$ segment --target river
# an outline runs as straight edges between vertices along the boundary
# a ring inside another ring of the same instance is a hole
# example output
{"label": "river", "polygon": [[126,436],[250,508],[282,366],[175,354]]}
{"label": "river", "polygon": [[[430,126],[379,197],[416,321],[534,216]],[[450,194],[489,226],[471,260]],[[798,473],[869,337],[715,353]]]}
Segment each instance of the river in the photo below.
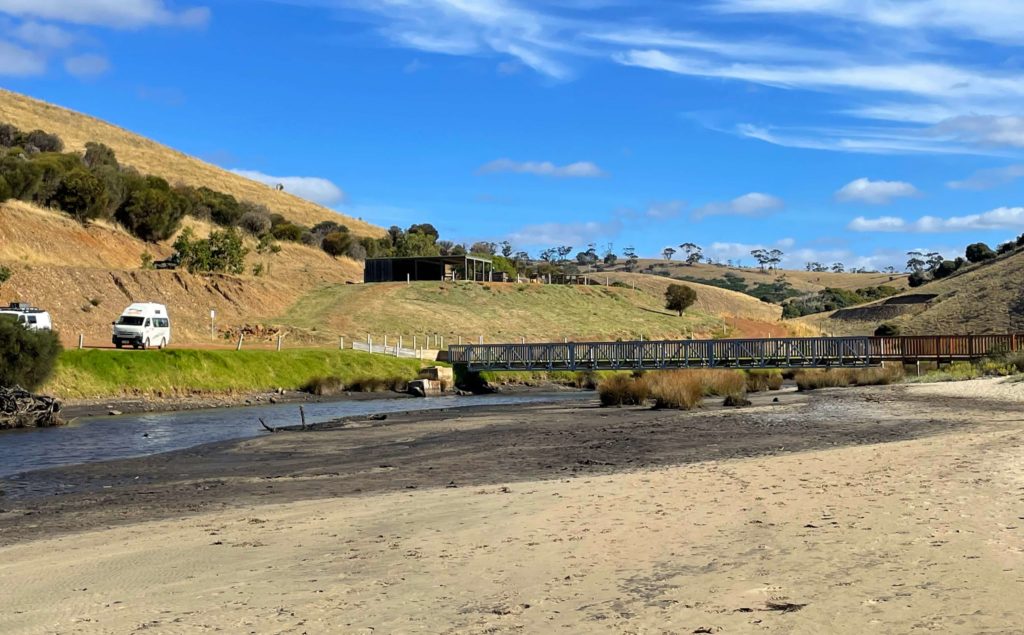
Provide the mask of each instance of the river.
{"label": "river", "polygon": [[[143,456],[188,448],[208,443],[253,437],[266,433],[257,420],[262,417],[270,426],[297,425],[299,420],[298,403],[233,408],[125,415],[85,419],[65,427],[16,430],[0,433],[0,478],[10,478],[25,472],[70,465]],[[314,424],[345,417],[490,405],[523,404],[577,400],[592,397],[589,393],[564,392],[526,395],[487,395],[483,396],[304,403],[307,423]]]}

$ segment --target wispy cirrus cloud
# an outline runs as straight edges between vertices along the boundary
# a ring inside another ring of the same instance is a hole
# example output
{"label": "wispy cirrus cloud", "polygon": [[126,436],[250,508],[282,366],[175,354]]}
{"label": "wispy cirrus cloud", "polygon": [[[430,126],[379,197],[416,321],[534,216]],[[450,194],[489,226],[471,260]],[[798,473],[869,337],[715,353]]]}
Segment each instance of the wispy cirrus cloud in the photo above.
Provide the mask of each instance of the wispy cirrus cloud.
{"label": "wispy cirrus cloud", "polygon": [[758,192],[752,192],[727,201],[709,203],[695,210],[692,215],[695,220],[711,216],[760,216],[783,209],[785,204],[782,199],[772,195]]}
{"label": "wispy cirrus cloud", "polygon": [[923,216],[913,221],[907,221],[898,217],[888,216],[870,219],[863,217],[857,217],[848,225],[848,229],[859,232],[887,232],[930,233],[999,230],[1016,230],[1024,228],[1024,207],[1001,207],[983,213],[951,217]]}
{"label": "wispy cirrus cloud", "polygon": [[478,174],[489,174],[510,173],[561,178],[598,178],[607,176],[606,172],[593,162],[585,161],[576,162],[563,165],[557,165],[549,161],[519,161],[503,158],[485,164],[476,170]]}
{"label": "wispy cirrus cloud", "polygon": [[1024,177],[1024,165],[1016,164],[1000,168],[988,169],[977,171],[965,179],[951,181],[946,184],[950,189],[967,190],[986,190],[1010,183]]}
{"label": "wispy cirrus cloud", "polygon": [[840,202],[851,203],[855,202],[876,205],[884,205],[890,203],[894,198],[916,197],[921,195],[920,191],[911,183],[899,181],[874,181],[867,178],[859,178],[847,184],[835,193],[836,200]]}

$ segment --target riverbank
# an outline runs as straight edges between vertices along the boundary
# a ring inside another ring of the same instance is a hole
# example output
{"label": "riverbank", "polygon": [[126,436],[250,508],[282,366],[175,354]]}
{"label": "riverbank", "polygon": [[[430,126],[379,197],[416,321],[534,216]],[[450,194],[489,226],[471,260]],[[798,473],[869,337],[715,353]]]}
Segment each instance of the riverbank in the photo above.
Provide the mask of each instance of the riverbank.
{"label": "riverbank", "polygon": [[215,402],[222,398],[249,398],[281,391],[299,391],[318,378],[331,377],[352,392],[359,392],[368,385],[385,388],[415,379],[424,363],[418,360],[403,359],[348,350],[306,349],[275,351],[244,351],[170,349],[161,351],[71,350],[61,354],[54,376],[41,391],[72,403],[84,403],[90,400],[181,400],[182,404],[204,399]]}
{"label": "riverbank", "polygon": [[814,394],[755,395],[751,409],[671,412],[635,408],[601,409],[593,403],[511,406],[392,416],[387,421],[347,420],[319,431],[285,433],[151,457],[35,473],[74,486],[69,494],[6,502],[0,520],[0,577],[10,608],[0,616],[0,632],[126,632],[143,625],[156,631],[213,629],[267,632],[721,632],[1012,631],[1024,620],[1024,538],[1016,496],[1024,479],[1024,426],[1019,419],[1021,396],[1000,402],[910,385],[822,391]]}

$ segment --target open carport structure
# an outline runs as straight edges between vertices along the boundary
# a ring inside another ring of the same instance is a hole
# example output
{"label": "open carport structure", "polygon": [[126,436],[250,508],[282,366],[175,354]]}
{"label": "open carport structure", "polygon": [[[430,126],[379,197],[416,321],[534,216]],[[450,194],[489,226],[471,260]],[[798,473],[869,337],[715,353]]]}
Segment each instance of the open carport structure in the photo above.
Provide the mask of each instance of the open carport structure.
{"label": "open carport structure", "polygon": [[493,278],[493,264],[490,257],[466,254],[455,256],[440,256],[373,258],[365,260],[364,273],[364,283],[420,281],[464,280],[489,281]]}

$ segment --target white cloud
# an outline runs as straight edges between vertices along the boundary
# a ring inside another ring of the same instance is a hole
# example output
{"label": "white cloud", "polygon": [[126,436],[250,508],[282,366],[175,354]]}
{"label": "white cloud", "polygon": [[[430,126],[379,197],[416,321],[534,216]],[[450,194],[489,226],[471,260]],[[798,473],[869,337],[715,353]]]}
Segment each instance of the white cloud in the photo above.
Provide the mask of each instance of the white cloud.
{"label": "white cloud", "polygon": [[68,73],[81,79],[93,78],[104,74],[110,70],[110,62],[106,57],[94,54],[84,54],[67,58],[64,63],[65,69]]}
{"label": "white cloud", "polygon": [[44,74],[46,70],[46,58],[41,54],[8,42],[0,40],[0,75],[24,77]]}
{"label": "white cloud", "polygon": [[848,225],[849,230],[861,232],[886,232],[931,233],[989,230],[1016,230],[1024,228],[1024,207],[1002,207],[979,214],[943,218],[934,216],[924,216],[911,223],[897,217],[884,217],[873,219],[858,217]]}
{"label": "white cloud", "polygon": [[617,235],[623,228],[621,220],[614,219],[607,222],[599,222],[559,223],[555,222],[529,225],[508,235],[506,239],[517,246],[521,245],[525,247],[549,247],[557,245],[571,245],[577,247],[588,244],[599,239]]}
{"label": "white cloud", "polygon": [[867,178],[860,178],[849,183],[836,192],[835,197],[839,202],[857,202],[878,205],[884,205],[890,203],[894,198],[919,196],[920,192],[911,183],[898,181],[873,181]]}
{"label": "white cloud", "polygon": [[1017,164],[1000,168],[980,170],[963,180],[947,182],[947,186],[951,189],[970,190],[986,190],[1010,183],[1024,176],[1024,165]]}
{"label": "white cloud", "polygon": [[272,186],[282,184],[286,192],[325,206],[331,206],[343,203],[347,195],[336,185],[327,179],[316,177],[290,176],[274,176],[251,170],[234,169],[230,171],[240,176]]}
{"label": "white cloud", "polygon": [[559,166],[551,162],[539,162],[531,161],[521,162],[508,159],[499,159],[481,166],[477,172],[481,174],[509,173],[528,174],[540,176],[548,176],[560,178],[596,178],[606,176],[605,172],[598,166],[591,162],[585,161]]}
{"label": "white cloud", "polygon": [[57,26],[33,21],[27,21],[18,25],[12,30],[12,34],[18,39],[32,46],[47,49],[62,49],[70,46],[77,40],[74,35]]}
{"label": "white cloud", "polygon": [[208,22],[210,13],[207,7],[195,7],[176,11],[169,8],[164,0],[0,0],[0,13],[6,13],[20,18],[49,20],[50,21],[117,28],[137,28],[149,26],[184,26],[188,27],[203,26]]}
{"label": "white cloud", "polygon": [[718,202],[710,203],[694,211],[693,217],[697,219],[709,216],[722,215],[747,216],[756,216],[780,210],[784,207],[784,201],[778,197],[758,192],[752,192],[726,202]]}
{"label": "white cloud", "polygon": [[1017,148],[1024,148],[1024,117],[1018,116],[990,116],[964,116],[952,118],[941,122],[931,129],[931,134],[985,146],[1005,146]]}

